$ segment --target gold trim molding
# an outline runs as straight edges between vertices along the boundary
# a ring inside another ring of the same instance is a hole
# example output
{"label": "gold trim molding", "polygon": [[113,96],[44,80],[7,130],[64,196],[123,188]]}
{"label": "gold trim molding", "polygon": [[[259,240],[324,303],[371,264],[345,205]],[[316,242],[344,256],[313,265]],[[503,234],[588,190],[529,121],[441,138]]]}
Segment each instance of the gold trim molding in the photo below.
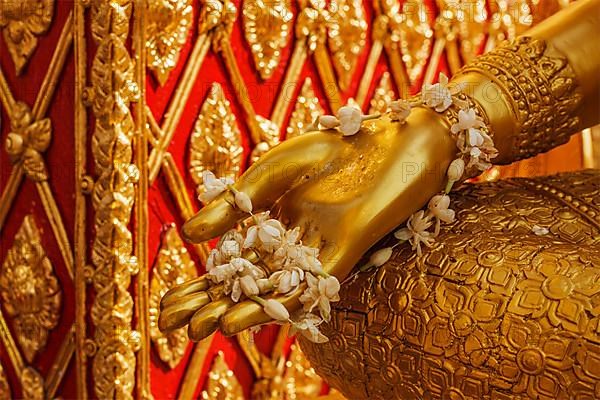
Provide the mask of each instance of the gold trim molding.
{"label": "gold trim molding", "polygon": [[129,229],[135,195],[135,185],[139,178],[139,170],[132,162],[133,143],[135,127],[130,104],[138,100],[139,88],[135,79],[134,64],[126,45],[129,32],[133,1],[103,1],[92,2],[91,32],[97,47],[90,74],[91,85],[86,92],[86,97],[95,117],[92,140],[92,152],[96,176],[92,200],[95,213],[94,220],[95,236],[92,248],[92,262],[94,266],[92,281],[95,295],[91,310],[91,319],[95,327],[94,341],[95,349],[93,364],[94,389],[97,397],[131,399],[135,384],[136,364],[135,352],[140,348],[140,336],[132,327],[134,301],[129,290],[132,275],[136,274],[139,268],[138,260],[133,254],[132,233]]}

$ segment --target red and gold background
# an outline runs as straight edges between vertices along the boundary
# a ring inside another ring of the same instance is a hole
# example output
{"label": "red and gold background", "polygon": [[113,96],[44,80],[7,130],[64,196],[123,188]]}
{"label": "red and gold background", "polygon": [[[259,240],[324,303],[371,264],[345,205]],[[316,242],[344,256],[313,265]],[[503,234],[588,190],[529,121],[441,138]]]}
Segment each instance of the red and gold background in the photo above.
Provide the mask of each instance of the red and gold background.
{"label": "red and gold background", "polygon": [[[182,242],[177,229],[201,206],[196,199],[202,169],[211,169],[219,175],[237,175],[260,154],[287,137],[299,134],[320,113],[333,111],[350,100],[367,110],[381,110],[390,99],[416,92],[424,82],[433,82],[440,70],[449,75],[475,55],[509,39],[566,5],[564,1],[491,0],[487,1],[368,0],[0,0],[0,84],[2,149],[0,153],[0,398],[136,398],[271,399],[334,398],[283,329],[267,326],[252,343],[245,335],[229,339],[218,334],[196,345],[188,342],[184,329],[165,336],[156,327],[158,299],[171,286],[202,273],[208,244],[193,246]],[[588,131],[550,153],[484,174],[483,180],[516,175],[539,175],[597,165],[598,132]]]}

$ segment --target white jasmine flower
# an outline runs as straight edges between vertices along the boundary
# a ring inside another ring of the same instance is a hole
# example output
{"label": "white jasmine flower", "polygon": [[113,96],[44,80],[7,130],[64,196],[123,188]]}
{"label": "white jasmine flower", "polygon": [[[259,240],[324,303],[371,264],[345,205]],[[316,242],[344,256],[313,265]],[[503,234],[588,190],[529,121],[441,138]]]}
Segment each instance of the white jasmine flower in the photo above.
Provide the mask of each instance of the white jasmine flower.
{"label": "white jasmine flower", "polygon": [[231,279],[238,274],[238,266],[231,263],[220,265],[213,268],[208,272],[208,278],[212,280],[213,282],[218,283],[224,282]]}
{"label": "white jasmine flower", "polygon": [[241,284],[240,282],[240,278],[237,278],[233,280],[228,282],[225,282],[225,293],[229,293],[232,300],[233,301],[237,303],[239,301],[242,294]]}
{"label": "white jasmine flower", "polygon": [[467,110],[459,110],[458,115],[458,122],[451,126],[451,132],[454,134],[464,130],[468,130],[474,128],[479,128],[485,126],[484,122],[477,116],[475,111],[472,107]]}
{"label": "white jasmine flower", "polygon": [[370,256],[369,264],[374,267],[379,267],[386,263],[391,257],[393,251],[392,247],[387,247],[379,250],[374,253]]}
{"label": "white jasmine flower", "polygon": [[285,233],[285,229],[279,221],[274,219],[269,219],[269,213],[267,212],[255,216],[255,220],[256,224],[248,228],[246,239],[243,244],[243,248],[259,247],[260,246],[267,251],[272,251],[279,247],[281,243],[282,237]]}
{"label": "white jasmine flower", "polygon": [[548,234],[549,233],[549,229],[544,227],[541,227],[537,225],[534,225],[532,228],[533,233],[538,236],[544,236]]}
{"label": "white jasmine flower", "polygon": [[291,267],[283,270],[274,272],[269,278],[269,280],[273,286],[277,288],[277,291],[283,294],[287,294],[299,286],[300,283],[304,280],[305,276],[305,271],[300,268],[296,267]]}
{"label": "white jasmine flower", "polygon": [[202,203],[207,204],[210,202],[220,194],[226,190],[228,186],[234,183],[233,179],[229,178],[218,178],[210,171],[206,170],[202,172],[204,192],[199,195],[198,198]]}
{"label": "white jasmine flower", "polygon": [[483,134],[480,130],[471,128],[472,129],[468,129],[468,145],[472,147],[477,147],[482,146],[484,142],[484,138]]}
{"label": "white jasmine flower", "polygon": [[241,291],[248,297],[260,295],[259,294],[260,291],[256,281],[253,276],[249,275],[241,276],[239,280]]}
{"label": "white jasmine flower", "polygon": [[340,126],[340,122],[337,117],[336,117],[332,115],[326,115],[318,117],[318,125],[323,129],[332,129],[337,127]]}
{"label": "white jasmine flower", "polygon": [[432,85],[428,84],[424,85],[421,94],[421,98],[424,104],[438,112],[442,112],[449,108],[453,101],[453,96],[459,93],[463,89],[464,85],[456,85],[452,86],[448,85],[448,79],[446,75],[440,72],[438,83]]}
{"label": "white jasmine flower", "polygon": [[245,193],[240,191],[236,191],[235,194],[235,203],[238,208],[242,211],[248,213],[252,213],[253,207],[250,197]]}
{"label": "white jasmine flower", "polygon": [[434,241],[434,236],[426,230],[431,226],[433,222],[430,215],[426,215],[424,211],[421,210],[411,216],[407,223],[407,227],[396,231],[394,235],[397,239],[406,241],[407,239],[411,244],[414,251],[415,249],[420,257],[422,253],[421,243],[428,247],[432,245]]}
{"label": "white jasmine flower", "polygon": [[498,152],[494,145],[492,138],[484,131],[474,128],[470,128],[466,131],[462,131],[457,138],[457,145],[463,154],[468,155],[469,161],[465,168],[470,168],[474,166],[480,171],[484,171],[491,167],[491,159],[497,156]]}
{"label": "white jasmine flower", "polygon": [[448,223],[454,222],[455,218],[455,211],[448,208],[450,204],[450,197],[445,194],[443,195],[437,195],[432,198],[429,202],[428,207],[431,213],[436,220],[436,223],[434,232],[434,236],[438,235],[440,230],[441,222]]}
{"label": "white jasmine flower", "polygon": [[344,136],[351,136],[359,132],[362,124],[363,118],[362,113],[360,109],[351,105],[347,105],[340,108],[338,112],[337,116],[340,122],[339,129]]}
{"label": "white jasmine flower", "polygon": [[411,112],[411,105],[408,101],[400,99],[392,102],[389,105],[389,116],[392,121],[400,122],[402,125],[406,120]]}
{"label": "white jasmine flower", "polygon": [[222,260],[221,253],[219,249],[212,249],[210,252],[206,262],[206,271],[209,272],[216,266],[222,264],[224,260]]}
{"label": "white jasmine flower", "polygon": [[[244,289],[242,286],[242,278],[246,281],[250,279],[254,281],[258,279],[264,278],[265,274],[262,270],[247,260],[242,258],[234,258],[229,263],[214,268],[209,272],[208,276],[214,283],[218,283],[222,282],[224,286],[224,290],[225,294],[230,294],[233,301],[238,302],[243,292],[245,293]],[[245,285],[249,285],[248,281]]]}
{"label": "white jasmine flower", "polygon": [[316,306],[320,309],[320,313],[324,320],[328,321],[330,319],[331,305],[329,303],[339,301],[339,294],[340,284],[336,277],[331,276],[326,278],[318,278],[310,274],[306,274],[306,279],[308,287],[300,297],[299,300],[304,306],[304,310],[307,312],[312,312]]}
{"label": "white jasmine flower", "polygon": [[314,274],[320,274],[322,271],[322,265],[318,258],[320,249],[302,245],[301,241],[299,241],[300,233],[299,227],[288,231],[284,235],[281,246],[274,253],[273,261],[284,267],[295,266]]}
{"label": "white jasmine flower", "polygon": [[321,318],[314,314],[310,313],[307,313],[300,316],[297,321],[293,321],[291,326],[290,333],[292,335],[299,333],[301,334],[312,342],[317,343],[324,343],[330,340],[319,331],[318,327],[323,321]]}
{"label": "white jasmine flower", "polygon": [[450,182],[454,182],[459,181],[462,177],[464,173],[465,168],[465,164],[464,160],[460,159],[455,159],[450,165],[447,171],[447,175],[448,179]]}
{"label": "white jasmine flower", "polygon": [[240,245],[237,241],[233,240],[226,240],[222,242],[219,248],[222,257],[228,260],[232,258],[240,257],[241,253],[241,249]]}
{"label": "white jasmine flower", "polygon": [[280,303],[276,300],[270,299],[263,302],[263,308],[266,314],[277,321],[283,322],[287,322],[289,319],[289,313],[285,306]]}
{"label": "white jasmine flower", "polygon": [[240,257],[231,259],[229,263],[217,266],[211,269],[211,270],[208,274],[209,279],[216,283],[224,282],[230,280],[239,275],[239,276],[250,275],[257,279],[264,277],[264,272],[259,268],[246,259]]}

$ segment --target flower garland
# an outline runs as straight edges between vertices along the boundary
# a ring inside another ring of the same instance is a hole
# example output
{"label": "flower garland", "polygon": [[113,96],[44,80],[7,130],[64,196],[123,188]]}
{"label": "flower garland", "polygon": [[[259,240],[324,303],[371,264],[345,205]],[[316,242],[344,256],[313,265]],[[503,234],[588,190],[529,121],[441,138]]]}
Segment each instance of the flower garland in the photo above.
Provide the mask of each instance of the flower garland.
{"label": "flower garland", "polygon": [[[431,198],[426,209],[418,211],[409,217],[406,226],[396,231],[394,235],[399,241],[395,246],[383,248],[372,254],[370,260],[360,270],[381,266],[391,258],[393,247],[408,241],[419,256],[422,255],[422,246],[431,247],[440,232],[442,223],[453,223],[456,213],[450,208],[450,199],[448,195],[456,182],[460,181],[468,170],[484,171],[491,167],[491,160],[498,155],[489,129],[467,97],[462,92],[465,88],[464,84],[450,84],[447,76],[440,72],[438,84],[425,84],[419,97],[409,100],[399,100],[389,103],[387,114],[391,121],[404,124],[409,116],[413,107],[425,106],[439,113],[447,113],[452,124],[450,130],[459,151],[456,159],[451,162],[447,171],[447,183],[444,191]],[[351,106],[344,106],[338,113],[338,118],[328,115],[318,117],[313,125],[323,130],[337,128],[346,136],[356,134],[361,128],[347,129],[339,123],[340,113],[344,115],[351,113],[350,108],[354,109],[352,116],[354,122],[372,118],[369,116],[363,116],[358,109]]]}
{"label": "flower garland", "polygon": [[[299,333],[316,343],[324,343],[329,339],[319,331],[318,326],[324,321],[330,321],[331,303],[338,301],[340,284],[336,277],[330,275],[323,270],[319,257],[319,249],[304,245],[300,239],[300,228],[288,229],[279,221],[270,217],[269,212],[252,214],[253,205],[249,196],[233,187],[233,180],[226,178],[217,178],[211,171],[203,171],[204,190],[198,197],[205,205],[227,190],[233,194],[234,201],[232,205],[240,210],[249,214],[252,224],[243,230],[232,229],[221,237],[216,247],[210,251],[206,264],[207,277],[213,286],[222,285],[223,293],[231,298],[236,303],[245,299],[253,300],[262,306],[265,313],[279,323],[291,323],[291,333]],[[302,310],[292,315],[278,300],[260,297],[267,294],[287,294],[298,288],[302,282],[306,283],[306,288],[299,299],[303,306]]]}
{"label": "flower garland", "polygon": [[[451,162],[446,172],[447,182],[444,191],[432,197],[429,202],[426,209],[418,211],[410,216],[406,225],[394,233],[395,238],[401,243],[408,241],[419,256],[422,255],[422,246],[431,247],[440,232],[442,223],[448,224],[455,221],[455,211],[450,208],[450,199],[449,195],[455,183],[463,179],[466,170],[484,171],[491,167],[491,160],[498,155],[489,128],[478,114],[475,105],[471,106],[469,99],[461,92],[465,89],[463,84],[450,85],[448,79],[444,74],[440,73],[438,83],[431,85],[425,85],[419,98],[412,101],[400,100],[390,103],[388,114],[392,121],[404,123],[409,116],[411,108],[416,105],[421,105],[432,109],[439,113],[447,112],[450,116],[451,125],[450,132],[455,140],[459,151],[456,159]],[[377,256],[377,252],[371,256]]]}
{"label": "flower garland", "polygon": [[[215,249],[211,250],[206,265],[208,278],[213,285],[222,284],[223,292],[236,302],[246,299],[253,300],[262,306],[265,313],[279,323],[291,323],[291,333],[300,333],[313,342],[322,343],[329,340],[319,330],[319,325],[331,318],[331,303],[339,300],[340,283],[337,278],[324,271],[319,260],[319,249],[303,245],[299,228],[288,229],[279,221],[270,217],[269,212],[253,214],[252,202],[249,196],[233,187],[233,180],[229,178],[217,178],[211,171],[203,171],[203,181],[204,191],[198,197],[205,205],[225,191],[232,192],[234,200],[233,206],[251,216],[251,226],[241,230],[233,229],[221,237]],[[392,122],[405,123],[413,107],[422,105],[440,113],[447,112],[452,115],[450,132],[455,139],[459,151],[456,159],[451,162],[447,171],[447,184],[444,191],[431,198],[426,209],[418,211],[409,217],[406,226],[393,233],[398,242],[394,246],[382,248],[371,255],[368,262],[360,268],[361,271],[382,266],[390,259],[394,247],[408,241],[418,255],[422,255],[422,246],[431,247],[440,232],[442,223],[453,223],[456,212],[450,208],[450,192],[454,184],[462,179],[466,170],[476,169],[483,172],[491,166],[490,160],[498,155],[488,127],[462,93],[463,85],[450,85],[447,77],[440,72],[439,83],[424,86],[420,97],[411,101],[399,100],[390,103],[387,114]],[[359,132],[364,121],[379,118],[379,114],[363,115],[360,109],[352,104],[339,108],[337,115],[323,115],[316,118],[309,130],[324,130],[337,129],[344,136],[352,136]],[[299,298],[304,308],[292,316],[285,306],[275,299],[266,299],[260,296],[268,294],[287,294],[299,288],[304,281],[307,287]]]}

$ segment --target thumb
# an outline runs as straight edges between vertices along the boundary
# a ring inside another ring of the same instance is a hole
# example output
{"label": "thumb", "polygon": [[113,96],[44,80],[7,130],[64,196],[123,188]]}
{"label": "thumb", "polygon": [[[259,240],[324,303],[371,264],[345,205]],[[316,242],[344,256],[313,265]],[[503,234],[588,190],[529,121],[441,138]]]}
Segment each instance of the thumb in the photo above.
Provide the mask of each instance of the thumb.
{"label": "thumb", "polygon": [[[253,204],[253,212],[260,212],[270,209],[280,197],[293,187],[298,186],[316,176],[324,161],[330,158],[335,148],[335,143],[340,141],[333,135],[326,135],[319,133],[314,133],[301,136],[282,143],[267,153],[246,171],[233,186],[238,191],[243,192],[249,196]],[[228,191],[221,194],[213,201],[202,209],[182,226],[182,234],[186,240],[197,243],[209,240],[225,233],[240,221],[249,216],[234,206],[234,195]]]}

